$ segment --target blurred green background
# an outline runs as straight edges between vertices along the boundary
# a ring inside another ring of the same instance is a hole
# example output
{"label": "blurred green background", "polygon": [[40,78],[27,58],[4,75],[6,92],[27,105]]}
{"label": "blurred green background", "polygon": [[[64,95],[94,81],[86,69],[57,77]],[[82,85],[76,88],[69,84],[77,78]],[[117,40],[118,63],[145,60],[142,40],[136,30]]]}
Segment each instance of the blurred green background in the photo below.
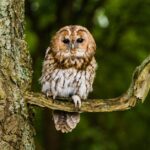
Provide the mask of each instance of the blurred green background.
{"label": "blurred green background", "polygon": [[[110,98],[119,96],[127,90],[131,81],[132,74],[136,66],[138,66],[150,53],[150,0],[26,0],[26,38],[33,61],[33,70],[34,68],[32,87],[32,91],[40,91],[40,86],[38,80],[41,75],[41,68],[46,49],[49,45],[50,39],[55,32],[62,26],[73,24],[79,24],[88,28],[96,40],[97,46],[96,58],[99,66],[97,72],[97,74],[94,85],[94,90],[89,97],[96,98]],[[139,103],[136,107],[130,110],[122,112],[100,113],[83,113],[81,116],[81,120],[78,126],[72,133],[66,134],[62,134],[56,131],[55,131],[51,116],[50,110],[47,110],[39,108],[34,108],[35,114],[34,126],[36,127],[36,144],[37,150],[116,150],[136,150],[141,149],[146,150],[150,149],[150,101],[149,103],[150,93],[144,104]]]}

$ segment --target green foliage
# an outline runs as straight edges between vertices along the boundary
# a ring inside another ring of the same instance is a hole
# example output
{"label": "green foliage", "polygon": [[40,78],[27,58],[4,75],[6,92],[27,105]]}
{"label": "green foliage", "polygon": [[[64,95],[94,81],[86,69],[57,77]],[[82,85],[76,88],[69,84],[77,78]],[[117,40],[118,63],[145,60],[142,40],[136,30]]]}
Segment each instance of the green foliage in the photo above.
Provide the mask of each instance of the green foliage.
{"label": "green foliage", "polygon": [[[50,37],[61,27],[68,24],[79,24],[87,27],[92,33],[95,38],[97,45],[96,57],[99,67],[98,67],[96,79],[94,85],[94,92],[89,96],[96,98],[109,98],[118,96],[126,91],[131,81],[132,73],[136,66],[138,66],[145,57],[149,55],[150,41],[149,43],[150,31],[149,24],[150,26],[150,10],[149,12],[150,4],[150,0],[128,0],[124,1],[118,0],[63,0],[65,1],[57,0],[26,0],[26,37],[33,60],[33,67],[34,71],[32,88],[36,91],[40,91],[40,87],[38,80],[41,74],[41,68],[46,49],[49,45]],[[37,132],[38,144],[37,149],[47,150],[51,149],[55,150],[60,149],[71,150],[69,149],[81,150],[85,149],[90,150],[117,150],[150,149],[150,133],[149,128],[150,122],[149,101],[148,103],[149,96],[143,105],[138,105],[135,109],[123,112],[105,113],[82,114],[81,121],[77,128],[72,133],[66,134],[61,134],[55,131],[52,121],[50,121],[50,116],[45,118],[49,118],[44,120],[45,116],[50,114],[46,111],[38,112],[36,114],[37,118],[35,122],[37,124]],[[43,142],[40,137],[44,137]]]}

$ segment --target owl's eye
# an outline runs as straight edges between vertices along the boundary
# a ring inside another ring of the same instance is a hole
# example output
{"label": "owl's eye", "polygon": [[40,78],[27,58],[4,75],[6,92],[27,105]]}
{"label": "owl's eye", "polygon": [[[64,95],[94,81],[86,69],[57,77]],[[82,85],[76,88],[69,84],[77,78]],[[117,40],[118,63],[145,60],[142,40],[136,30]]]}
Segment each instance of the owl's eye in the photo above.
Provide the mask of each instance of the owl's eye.
{"label": "owl's eye", "polygon": [[68,44],[70,43],[70,40],[69,39],[65,39],[64,38],[63,43]]}
{"label": "owl's eye", "polygon": [[83,38],[79,38],[75,41],[77,41],[77,43],[81,43],[85,40]]}

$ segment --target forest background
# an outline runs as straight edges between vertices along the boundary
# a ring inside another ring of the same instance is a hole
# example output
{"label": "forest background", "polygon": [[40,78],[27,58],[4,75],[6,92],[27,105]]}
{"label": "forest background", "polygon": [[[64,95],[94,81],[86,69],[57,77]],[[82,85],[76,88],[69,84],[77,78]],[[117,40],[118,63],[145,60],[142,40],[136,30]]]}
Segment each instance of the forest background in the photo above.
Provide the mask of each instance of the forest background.
{"label": "forest background", "polygon": [[[41,69],[46,49],[49,45],[50,39],[58,29],[65,25],[76,24],[82,25],[88,28],[95,38],[97,44],[96,59],[98,63],[97,75],[94,84],[94,91],[90,95],[91,98],[112,98],[122,95],[128,88],[130,84],[133,71],[150,53],[150,1],[148,0],[100,0],[26,0],[26,39],[33,61],[33,70],[32,91],[40,91],[41,87],[38,80],[41,75]],[[72,133],[66,134],[62,134],[56,131],[54,128],[53,122],[51,118],[51,113],[48,109],[34,108],[35,117],[34,124],[36,128],[36,146],[38,150],[61,150],[59,149],[68,150],[117,150],[150,149],[150,132],[149,128],[150,124],[150,108],[149,95],[144,104],[140,104],[130,110],[122,112],[100,113],[83,113],[81,116],[81,120],[78,126]]]}

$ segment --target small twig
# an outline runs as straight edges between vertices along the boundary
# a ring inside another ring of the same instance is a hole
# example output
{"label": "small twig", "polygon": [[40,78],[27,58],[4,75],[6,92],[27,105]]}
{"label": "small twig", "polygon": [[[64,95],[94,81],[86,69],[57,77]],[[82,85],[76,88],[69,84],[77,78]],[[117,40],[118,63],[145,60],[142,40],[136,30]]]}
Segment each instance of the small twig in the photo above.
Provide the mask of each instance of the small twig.
{"label": "small twig", "polygon": [[[90,99],[83,101],[82,102],[82,106],[80,110],[78,111],[83,112],[104,112],[121,111],[129,109],[135,106],[138,100],[144,101],[149,91],[150,87],[150,56],[146,58],[140,66],[135,69],[132,80],[131,84],[127,92],[121,96],[116,98],[108,99]],[[60,100],[54,100],[50,98],[47,99],[44,95],[40,93],[28,92],[25,94],[25,98],[29,104],[37,105],[37,106],[50,108],[50,109],[67,111],[70,112],[74,112],[76,111],[72,102]]]}

